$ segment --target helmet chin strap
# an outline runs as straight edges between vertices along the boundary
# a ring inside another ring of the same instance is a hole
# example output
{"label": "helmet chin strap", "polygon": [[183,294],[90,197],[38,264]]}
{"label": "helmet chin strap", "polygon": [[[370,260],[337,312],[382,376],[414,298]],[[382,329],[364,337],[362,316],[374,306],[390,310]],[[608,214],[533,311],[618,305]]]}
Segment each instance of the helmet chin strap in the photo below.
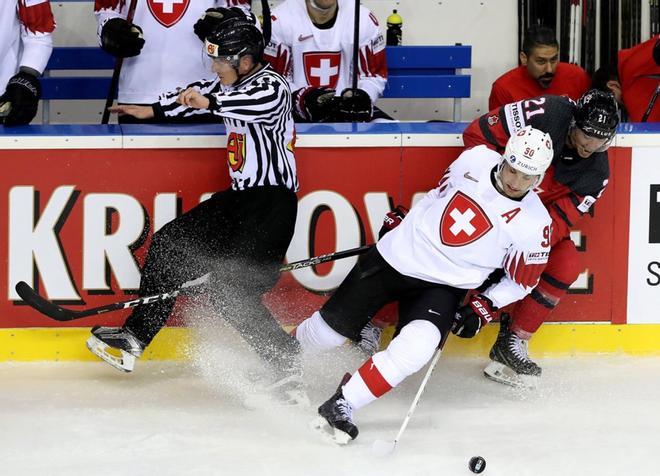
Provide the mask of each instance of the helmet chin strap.
{"label": "helmet chin strap", "polygon": [[309,5],[314,9],[320,12],[325,13],[329,12],[333,7],[333,6],[327,7],[329,8],[323,8],[318,5],[315,1],[316,0],[309,0]]}

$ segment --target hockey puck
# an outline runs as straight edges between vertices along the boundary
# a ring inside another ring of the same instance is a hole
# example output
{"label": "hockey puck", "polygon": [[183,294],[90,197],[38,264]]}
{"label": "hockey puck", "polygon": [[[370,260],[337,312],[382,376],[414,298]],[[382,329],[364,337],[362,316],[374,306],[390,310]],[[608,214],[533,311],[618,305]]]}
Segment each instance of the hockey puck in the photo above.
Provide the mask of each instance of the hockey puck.
{"label": "hockey puck", "polygon": [[486,464],[486,462],[484,458],[480,456],[473,456],[469,461],[469,468],[472,472],[477,474],[481,473],[485,470]]}

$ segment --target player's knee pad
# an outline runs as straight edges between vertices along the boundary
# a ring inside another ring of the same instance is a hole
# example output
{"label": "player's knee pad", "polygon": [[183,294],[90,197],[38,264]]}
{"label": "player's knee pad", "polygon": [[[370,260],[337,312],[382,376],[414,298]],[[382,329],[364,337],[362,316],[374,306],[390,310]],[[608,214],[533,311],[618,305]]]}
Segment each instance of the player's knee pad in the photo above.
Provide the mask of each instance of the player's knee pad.
{"label": "player's knee pad", "polygon": [[299,341],[303,352],[317,352],[340,346],[346,341],[346,337],[343,336],[330,327],[325,321],[318,311],[309,318],[303,321],[295,330],[295,338]]}
{"label": "player's knee pad", "polygon": [[403,327],[397,337],[395,337],[384,351],[375,354],[372,359],[385,380],[393,387],[397,385],[408,376],[418,371],[430,360],[439,344],[441,336],[438,328],[430,322],[425,320],[414,320]]}

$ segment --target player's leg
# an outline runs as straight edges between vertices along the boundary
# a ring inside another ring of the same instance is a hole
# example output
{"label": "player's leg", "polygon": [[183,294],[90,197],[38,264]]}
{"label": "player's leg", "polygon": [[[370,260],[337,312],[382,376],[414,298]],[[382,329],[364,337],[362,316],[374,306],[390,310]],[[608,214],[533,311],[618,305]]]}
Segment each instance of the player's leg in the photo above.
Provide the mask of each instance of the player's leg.
{"label": "player's leg", "polygon": [[361,331],[374,314],[386,303],[396,299],[394,282],[400,275],[386,263],[375,247],[362,256],[337,289],[321,309],[299,324],[294,332],[304,351],[309,352],[320,351],[340,346],[348,339],[359,340]]}
{"label": "player's leg", "polygon": [[357,436],[358,430],[353,420],[353,412],[377,399],[399,384],[407,377],[415,373],[428,363],[440,342],[442,334],[450,331],[458,305],[464,295],[463,291],[441,286],[424,289],[425,283],[421,289],[400,301],[400,311],[399,330],[386,349],[373,355],[342,385],[332,397],[319,407],[319,414],[334,430],[334,436],[338,442],[345,443]]}
{"label": "player's leg", "polygon": [[[218,193],[181,216],[170,222],[154,233],[142,270],[139,295],[144,296],[153,295],[177,289],[184,283],[206,274],[210,269],[216,249],[226,245],[228,237],[233,233],[233,219],[223,210],[231,210],[231,190]],[[140,357],[143,351],[165,324],[175,303],[174,299],[160,301],[148,306],[143,306],[135,308],[122,327],[118,328],[96,326],[87,342],[88,349],[117,369],[127,372],[133,371],[135,359]]]}
{"label": "player's leg", "polygon": [[532,336],[549,316],[577,277],[582,267],[579,254],[570,238],[556,244],[551,250],[547,265],[536,288],[513,308],[511,315],[503,313],[501,317],[500,330],[498,337],[490,353],[491,362],[484,371],[486,376],[496,381],[514,386],[535,387],[542,372],[541,368],[528,355],[528,342]]}

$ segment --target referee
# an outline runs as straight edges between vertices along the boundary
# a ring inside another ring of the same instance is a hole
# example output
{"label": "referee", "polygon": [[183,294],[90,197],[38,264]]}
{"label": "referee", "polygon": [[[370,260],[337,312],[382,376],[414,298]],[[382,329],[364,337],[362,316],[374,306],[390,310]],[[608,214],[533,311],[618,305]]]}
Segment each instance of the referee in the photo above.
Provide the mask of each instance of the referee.
{"label": "referee", "polygon": [[[294,128],[291,93],[286,81],[262,60],[263,36],[253,22],[240,18],[231,18],[224,21],[206,40],[204,48],[213,61],[212,69],[217,75],[216,80],[196,82],[181,91],[161,95],[158,103],[149,106],[121,105],[111,108],[112,112],[143,118],[158,117],[178,118],[207,114],[223,120],[227,131],[227,160],[232,183],[230,189],[222,191],[166,225],[154,234],[142,272],[139,295],[146,296],[166,292],[211,272],[210,293],[214,310],[234,326],[262,358],[274,367],[282,395],[293,403],[304,403],[297,341],[286,333],[262,303],[261,298],[278,280],[280,266],[293,234],[297,211],[298,184],[294,154]],[[135,361],[164,325],[174,305],[174,299],[136,308],[122,328],[96,327],[87,342],[89,349],[114,367],[127,372],[133,371]]]}

